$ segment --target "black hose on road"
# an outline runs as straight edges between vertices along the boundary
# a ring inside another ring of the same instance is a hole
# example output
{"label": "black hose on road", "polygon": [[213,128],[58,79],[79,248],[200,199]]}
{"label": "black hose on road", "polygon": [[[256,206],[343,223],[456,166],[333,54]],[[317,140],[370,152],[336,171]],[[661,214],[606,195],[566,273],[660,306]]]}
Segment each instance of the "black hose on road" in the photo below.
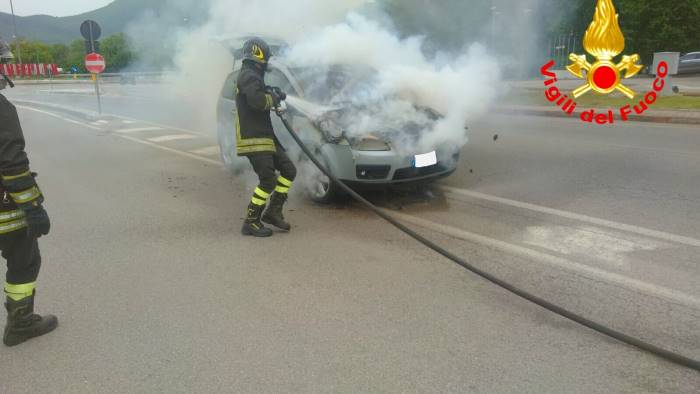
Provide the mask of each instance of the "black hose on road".
{"label": "black hose on road", "polygon": [[682,355],[659,347],[586,318],[527,292],[476,267],[424,237],[406,226],[374,205],[335,177],[314,155],[295,133],[287,118],[284,109],[278,109],[276,112],[292,137],[302,150],[317,167],[322,172],[351,196],[370,210],[416,240],[471,272],[522,298],[538,305],[546,309],[605,335],[653,354],[679,365],[700,371],[700,361],[688,358]]}

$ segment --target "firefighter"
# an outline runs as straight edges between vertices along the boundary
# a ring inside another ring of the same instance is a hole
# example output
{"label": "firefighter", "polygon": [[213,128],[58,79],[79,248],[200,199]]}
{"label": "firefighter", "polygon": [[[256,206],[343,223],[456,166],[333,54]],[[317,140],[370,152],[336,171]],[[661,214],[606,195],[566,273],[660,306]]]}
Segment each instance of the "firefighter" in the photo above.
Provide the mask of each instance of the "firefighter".
{"label": "firefighter", "polygon": [[271,111],[279,107],[280,103],[286,99],[286,93],[279,88],[266,86],[264,80],[265,73],[272,53],[268,44],[260,38],[252,38],[243,45],[243,65],[237,81],[236,95],[237,117],[236,122],[237,154],[248,158],[259,179],[259,184],[252,197],[242,229],[244,235],[259,237],[269,237],[274,233],[263,225],[263,222],[288,232],[292,227],[285,221],[282,211],[284,205],[287,200],[289,191],[296,176],[296,168],[275,136],[271,120]]}
{"label": "firefighter", "polygon": [[[38,238],[49,233],[50,221],[47,212],[42,206],[43,196],[35,180],[35,175],[30,171],[28,158],[24,150],[25,143],[16,108],[0,93],[0,249],[7,264],[6,281],[4,288],[6,299],[5,306],[8,314],[2,342],[7,346],[17,345],[31,338],[43,335],[54,330],[58,324],[57,318],[51,315],[43,316],[34,313],[35,286],[41,263]],[[7,44],[0,38],[0,59],[4,64],[14,58]],[[3,73],[0,77],[0,90],[13,83]]]}

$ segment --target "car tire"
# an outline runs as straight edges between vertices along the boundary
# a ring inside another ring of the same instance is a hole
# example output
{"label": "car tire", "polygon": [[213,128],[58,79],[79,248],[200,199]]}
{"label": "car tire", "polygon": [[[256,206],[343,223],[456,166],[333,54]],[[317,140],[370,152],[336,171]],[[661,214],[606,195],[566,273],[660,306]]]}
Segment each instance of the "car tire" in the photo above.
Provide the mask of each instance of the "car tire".
{"label": "car tire", "polygon": [[310,199],[316,203],[325,205],[333,203],[339,201],[341,195],[339,186],[333,182],[327,180],[324,182],[312,183],[307,189],[307,193]]}
{"label": "car tire", "polygon": [[333,182],[324,174],[311,163],[308,164],[313,167],[314,171],[310,178],[305,183],[306,194],[313,202],[325,205],[334,203],[340,201],[345,195],[340,186]]}

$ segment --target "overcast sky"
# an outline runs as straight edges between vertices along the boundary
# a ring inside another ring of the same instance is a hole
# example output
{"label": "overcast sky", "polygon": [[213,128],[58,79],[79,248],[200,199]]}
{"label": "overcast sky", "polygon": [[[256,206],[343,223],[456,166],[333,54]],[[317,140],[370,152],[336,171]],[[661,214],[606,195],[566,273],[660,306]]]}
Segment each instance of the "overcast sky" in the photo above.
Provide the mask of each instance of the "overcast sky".
{"label": "overcast sky", "polygon": [[[14,10],[16,15],[27,16],[29,15],[44,14],[55,16],[65,16],[74,15],[100,8],[110,3],[115,0],[13,0]],[[10,13],[10,0],[0,0],[0,12],[5,12]]]}

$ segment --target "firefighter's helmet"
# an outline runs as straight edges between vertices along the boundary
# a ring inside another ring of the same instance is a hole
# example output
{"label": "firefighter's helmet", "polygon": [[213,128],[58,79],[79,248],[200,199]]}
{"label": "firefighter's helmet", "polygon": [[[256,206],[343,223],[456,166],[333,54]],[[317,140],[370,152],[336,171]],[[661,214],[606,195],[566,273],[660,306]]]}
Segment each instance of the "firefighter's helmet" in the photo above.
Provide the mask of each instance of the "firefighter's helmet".
{"label": "firefighter's helmet", "polygon": [[256,37],[248,40],[244,43],[243,50],[243,55],[244,60],[247,60],[264,65],[268,63],[272,55],[271,50],[268,44],[262,39]]}

